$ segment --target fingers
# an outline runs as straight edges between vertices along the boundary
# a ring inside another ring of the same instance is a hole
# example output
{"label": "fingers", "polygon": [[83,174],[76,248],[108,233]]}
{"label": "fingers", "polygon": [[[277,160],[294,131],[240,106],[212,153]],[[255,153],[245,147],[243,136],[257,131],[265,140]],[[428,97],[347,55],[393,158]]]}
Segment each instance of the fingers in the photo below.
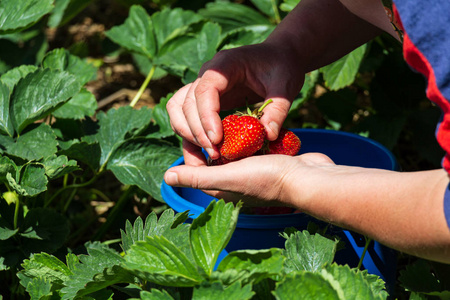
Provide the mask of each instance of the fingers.
{"label": "fingers", "polygon": [[273,102],[269,104],[265,107],[263,111],[264,113],[260,120],[266,131],[266,136],[268,140],[272,141],[276,139],[288,113],[290,108],[291,102],[285,98],[279,97],[272,97]]}
{"label": "fingers", "polygon": [[203,153],[201,148],[193,144],[187,140],[183,139],[182,143],[184,160],[186,165],[195,166],[205,166],[207,163],[204,153]]}
{"label": "fingers", "polygon": [[219,72],[214,70],[207,70],[203,75],[193,93],[193,97],[195,97],[198,112],[198,116],[202,127],[208,138],[212,144],[217,145],[222,140],[223,132],[221,119],[219,115],[221,102],[220,97],[227,89],[229,82],[225,76]]}
{"label": "fingers", "polygon": [[[193,152],[193,145],[204,148],[213,159],[218,158],[219,153],[214,144],[210,140],[207,135],[200,120],[200,114],[197,108],[197,100],[195,96],[195,89],[199,80],[197,80],[193,83],[185,86],[178,91],[169,101],[167,105],[167,110],[170,117],[170,122],[173,130],[186,141],[189,141],[189,150],[184,152],[188,155],[187,163],[190,163],[189,154]],[[220,117],[216,116],[219,118],[219,126],[221,125],[220,121]]]}

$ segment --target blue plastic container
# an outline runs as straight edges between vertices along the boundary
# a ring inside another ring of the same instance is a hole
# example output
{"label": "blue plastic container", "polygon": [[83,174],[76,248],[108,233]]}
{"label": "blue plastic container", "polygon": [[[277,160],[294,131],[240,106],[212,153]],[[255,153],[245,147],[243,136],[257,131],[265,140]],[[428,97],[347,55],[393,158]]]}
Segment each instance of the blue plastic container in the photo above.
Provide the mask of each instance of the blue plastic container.
{"label": "blue plastic container", "polygon": [[[399,170],[396,159],[384,146],[370,139],[354,134],[338,131],[315,129],[290,129],[301,139],[302,145],[299,154],[311,152],[318,152],[328,155],[336,164],[392,170]],[[305,230],[309,222],[321,224],[324,223],[308,215],[300,213],[272,215],[252,215],[240,214],[235,231],[223,254],[224,257],[228,252],[241,249],[267,249],[273,247],[284,248],[285,239],[278,234],[288,227],[294,227],[300,230]],[[161,190],[163,198],[169,206],[177,212],[190,211],[193,219],[200,215],[214,198],[198,190],[187,188],[176,188],[169,186],[163,182]],[[378,275],[387,283],[388,289],[393,288],[396,276],[396,252],[376,242],[372,242],[363,260],[363,266],[369,273]],[[328,233],[339,236],[345,244],[345,249],[336,253],[335,261],[341,264],[347,264],[351,267],[356,267],[364,250],[365,240],[363,236],[331,225]],[[172,166],[179,165],[185,163],[182,156]]]}

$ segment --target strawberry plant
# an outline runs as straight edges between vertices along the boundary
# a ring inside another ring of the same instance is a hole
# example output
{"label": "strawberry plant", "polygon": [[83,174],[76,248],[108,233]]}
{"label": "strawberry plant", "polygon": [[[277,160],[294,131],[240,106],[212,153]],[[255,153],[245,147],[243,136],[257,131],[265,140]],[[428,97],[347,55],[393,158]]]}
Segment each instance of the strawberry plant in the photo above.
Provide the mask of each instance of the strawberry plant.
{"label": "strawberry plant", "polygon": [[[245,250],[231,252],[217,264],[219,256],[229,240],[236,226],[240,205],[226,204],[222,201],[213,201],[200,216],[190,224],[184,222],[188,216],[188,211],[175,215],[172,210],[167,210],[158,218],[153,212],[144,221],[140,217],[132,224],[128,221],[121,233],[121,253],[107,245],[96,242],[86,244],[86,253],[78,255],[69,252],[63,260],[48,254],[34,254],[22,264],[23,268],[18,275],[20,282],[29,294],[36,298],[47,297],[62,299],[92,298],[97,299],[115,296],[142,299],[201,299],[214,297],[218,299],[251,299],[255,297],[266,299],[292,299],[292,293],[306,299],[328,297],[332,299],[386,299],[387,295],[383,281],[376,276],[366,272],[333,263],[337,242],[317,234],[312,235],[305,231],[296,231],[284,234],[286,241],[285,249]],[[321,255],[309,255],[312,248]]]}

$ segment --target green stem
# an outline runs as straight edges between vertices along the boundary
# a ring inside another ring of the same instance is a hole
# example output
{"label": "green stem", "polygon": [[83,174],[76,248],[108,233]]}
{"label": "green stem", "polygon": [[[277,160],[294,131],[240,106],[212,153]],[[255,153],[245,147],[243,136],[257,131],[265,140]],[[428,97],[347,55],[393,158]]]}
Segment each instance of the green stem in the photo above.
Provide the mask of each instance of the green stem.
{"label": "green stem", "polygon": [[155,71],[156,67],[157,66],[153,65],[143,83],[140,88],[138,92],[133,99],[130,104],[131,107],[134,107],[144,92],[148,85]]}
{"label": "green stem", "polygon": [[15,206],[14,219],[13,223],[14,229],[17,229],[18,227],[18,219],[20,208],[20,197],[17,197],[16,201],[15,202]]}
{"label": "green stem", "polygon": [[133,189],[132,186],[128,186],[117,202],[108,216],[106,221],[99,229],[92,238],[93,241],[100,240],[109,229],[127,202],[128,197]]}
{"label": "green stem", "polygon": [[276,23],[279,24],[281,21],[281,19],[277,5],[277,1],[273,0],[271,1],[272,5],[272,10],[273,8]]}
{"label": "green stem", "polygon": [[95,174],[90,180],[83,183],[68,185],[64,186],[56,192],[53,195],[50,199],[46,200],[45,205],[44,203],[44,208],[49,206],[52,201],[64,191],[68,189],[84,187],[93,183],[98,177],[101,173],[100,171],[99,173]]}
{"label": "green stem", "polygon": [[357,268],[360,269],[362,265],[365,255],[372,240],[372,239],[365,236],[364,235],[365,241],[365,247],[359,261]]}

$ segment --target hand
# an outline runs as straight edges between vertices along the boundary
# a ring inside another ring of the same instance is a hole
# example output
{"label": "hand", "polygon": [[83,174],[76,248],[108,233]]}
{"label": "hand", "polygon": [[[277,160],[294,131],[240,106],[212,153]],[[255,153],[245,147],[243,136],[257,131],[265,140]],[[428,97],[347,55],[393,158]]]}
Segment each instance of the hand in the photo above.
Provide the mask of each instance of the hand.
{"label": "hand", "polygon": [[172,168],[167,171],[164,178],[167,184],[201,189],[212,196],[235,202],[242,199],[245,205],[273,206],[280,205],[292,207],[326,222],[366,235],[389,247],[414,255],[450,264],[450,232],[442,209],[444,194],[449,184],[449,177],[446,171],[442,169],[418,172],[397,172],[385,170],[336,165],[327,156],[317,153],[308,153],[299,156],[267,155],[250,157],[220,166],[193,166],[183,165]]}
{"label": "hand", "polygon": [[[304,195],[311,194],[306,190],[315,187],[320,187],[321,176],[312,176],[316,169],[319,170],[323,167],[331,167],[335,166],[329,157],[318,153],[309,153],[300,156],[274,155],[254,156],[220,166],[193,166],[183,165],[171,168],[166,173],[164,179],[167,184],[175,186],[189,187],[199,189],[219,199],[235,202],[243,200],[246,206],[277,206],[282,205],[303,209],[302,201],[307,201],[299,197],[302,186],[306,187]],[[299,173],[310,174],[307,176],[298,176]]]}
{"label": "hand", "polygon": [[219,52],[214,58],[203,66],[196,81],[181,88],[168,102],[167,108],[173,130],[184,139],[184,156],[186,165],[205,165],[206,161],[201,154],[201,147],[205,149],[214,160],[220,156],[216,145],[222,140],[223,134],[221,119],[219,115],[220,111],[240,107],[269,99],[274,101],[266,107],[261,122],[265,128],[268,140],[272,140],[276,138],[289,110],[291,103],[303,85],[304,73],[301,67],[296,64],[298,60],[293,53],[281,46],[276,46],[271,43],[262,43],[262,44],[247,46]]}

